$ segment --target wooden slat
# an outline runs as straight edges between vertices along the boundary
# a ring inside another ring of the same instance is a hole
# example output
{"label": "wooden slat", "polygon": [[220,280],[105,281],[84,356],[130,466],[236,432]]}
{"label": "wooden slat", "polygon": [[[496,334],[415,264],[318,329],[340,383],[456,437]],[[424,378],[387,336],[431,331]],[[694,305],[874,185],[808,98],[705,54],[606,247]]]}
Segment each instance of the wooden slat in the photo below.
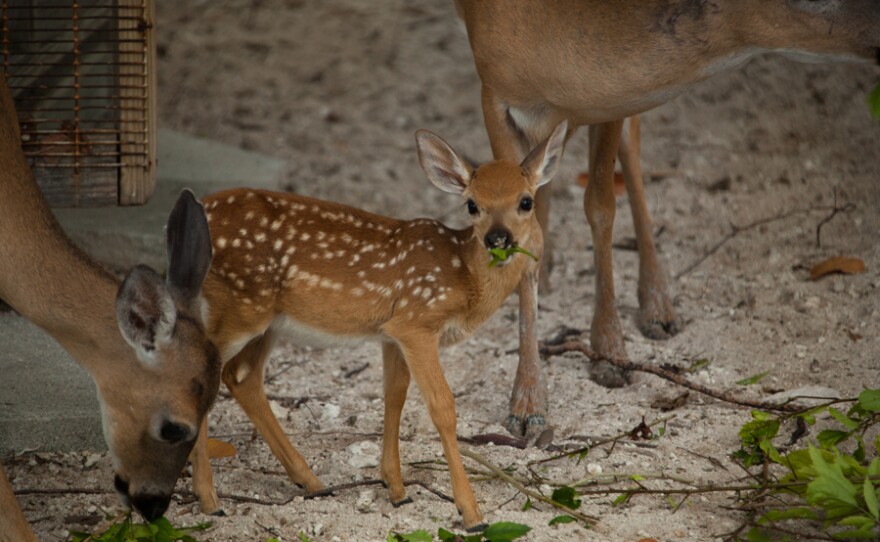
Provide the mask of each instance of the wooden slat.
{"label": "wooden slat", "polygon": [[[155,72],[156,54],[154,25],[155,19],[155,6],[153,0],[119,0],[118,10],[121,16],[118,23],[120,42],[119,62],[120,104],[123,108],[120,118],[120,147],[123,154],[142,152],[144,144],[148,149],[144,158],[126,159],[120,171],[118,204],[123,205],[145,204],[155,189],[156,159],[156,77]],[[134,20],[131,16],[138,12],[145,16],[143,21]],[[144,39],[143,43],[136,43],[140,39]],[[147,134],[142,133],[146,125]],[[148,100],[142,100],[145,94]]]}

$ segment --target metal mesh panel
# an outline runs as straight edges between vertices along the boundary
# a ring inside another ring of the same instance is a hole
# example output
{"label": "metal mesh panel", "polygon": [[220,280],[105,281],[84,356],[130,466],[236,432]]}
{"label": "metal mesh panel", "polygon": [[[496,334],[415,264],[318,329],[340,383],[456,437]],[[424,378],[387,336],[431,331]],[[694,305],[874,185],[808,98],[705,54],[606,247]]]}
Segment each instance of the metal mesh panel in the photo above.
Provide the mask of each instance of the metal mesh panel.
{"label": "metal mesh panel", "polygon": [[16,102],[22,134],[22,146],[45,194],[52,204],[70,206],[130,204],[145,202],[153,188],[155,145],[155,124],[152,28],[152,4],[146,0],[0,0],[0,62]]}

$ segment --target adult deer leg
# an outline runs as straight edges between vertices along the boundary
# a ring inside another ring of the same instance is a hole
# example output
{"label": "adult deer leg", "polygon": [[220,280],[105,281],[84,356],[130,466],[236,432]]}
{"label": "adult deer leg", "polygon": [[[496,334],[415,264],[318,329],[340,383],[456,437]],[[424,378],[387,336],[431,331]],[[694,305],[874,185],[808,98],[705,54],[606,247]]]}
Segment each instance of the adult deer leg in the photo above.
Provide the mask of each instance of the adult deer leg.
{"label": "adult deer leg", "polygon": [[399,430],[402,411],[406,400],[410,379],[410,373],[402,353],[396,343],[385,342],[383,346],[383,370],[385,402],[383,444],[383,450],[380,470],[382,478],[388,488],[392,505],[399,506],[411,501],[406,495],[401,474],[399,452]]}
{"label": "adult deer leg", "polygon": [[6,476],[2,466],[0,466],[0,540],[7,541],[38,542],[37,538],[23,514],[14,496],[13,490]]}
{"label": "adult deer leg", "polygon": [[314,475],[303,457],[291,444],[271,410],[264,388],[264,367],[275,340],[272,331],[268,331],[252,341],[225,365],[222,377],[224,382],[233,396],[254,424],[257,430],[267,443],[273,453],[281,462],[292,481],[302,486],[309,492],[320,491],[324,486]]}
{"label": "adult deer leg", "polygon": [[637,116],[629,118],[629,128],[624,130],[618,155],[621,163],[633,219],[639,256],[639,272],[638,295],[640,308],[638,322],[639,328],[646,337],[657,340],[665,340],[678,333],[681,326],[669,297],[665,270],[658,260],[653,239],[652,222],[644,196],[643,179],[640,163],[640,118]]}
{"label": "adult deer leg", "polygon": [[[591,229],[593,241],[596,272],[595,309],[591,327],[591,343],[594,350],[600,355],[608,357],[625,357],[626,353],[619,319],[615,303],[612,262],[612,231],[615,214],[615,197],[613,189],[614,167],[623,124],[623,120],[590,126],[590,146],[589,181],[584,198],[584,210]],[[631,376],[604,361],[593,365],[592,377],[596,382],[608,387],[626,386]]]}
{"label": "adult deer leg", "polygon": [[[536,324],[538,304],[539,279],[550,271],[543,263],[550,259],[550,238],[545,233],[541,272],[527,272],[519,286],[519,301],[520,335],[519,362],[510,401],[510,411],[506,424],[507,430],[516,435],[530,435],[539,431],[545,423],[546,393],[540,374]],[[504,159],[519,162],[524,158],[529,147],[524,135],[511,124],[506,104],[497,99],[485,85],[482,90],[482,104],[485,121],[495,159]],[[535,212],[540,212],[542,200],[546,201],[544,212],[549,213],[549,191],[542,194],[543,186],[537,193],[538,208]],[[546,233],[546,214],[544,223],[538,215],[542,228]]]}

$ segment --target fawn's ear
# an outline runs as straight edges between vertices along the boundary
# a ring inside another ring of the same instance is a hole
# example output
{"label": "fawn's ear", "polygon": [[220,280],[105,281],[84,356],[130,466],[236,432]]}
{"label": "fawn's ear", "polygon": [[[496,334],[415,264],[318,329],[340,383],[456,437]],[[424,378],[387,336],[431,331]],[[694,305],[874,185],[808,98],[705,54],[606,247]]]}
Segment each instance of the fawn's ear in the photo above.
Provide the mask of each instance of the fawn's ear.
{"label": "fawn's ear", "polygon": [[190,304],[199,296],[204,280],[212,262],[212,248],[207,218],[203,207],[190,190],[185,189],[181,193],[169,217],[167,225],[167,250],[168,256],[167,285],[183,303]]}
{"label": "fawn's ear", "polygon": [[116,301],[117,322],[124,339],[135,351],[139,359],[149,366],[155,366],[157,359],[156,353],[157,349],[171,340],[176,321],[177,311],[173,296],[166,286],[161,276],[149,267],[140,264],[129,272],[119,289]]}
{"label": "fawn's ear", "polygon": [[550,181],[557,171],[563,152],[568,126],[567,121],[563,121],[556,127],[551,135],[542,143],[533,149],[523,161],[520,166],[528,172],[536,187],[540,187]]}
{"label": "fawn's ear", "polygon": [[459,157],[455,152],[443,139],[427,130],[418,130],[416,134],[416,138],[419,161],[422,168],[431,182],[441,190],[460,195],[470,183],[473,171],[466,161]]}

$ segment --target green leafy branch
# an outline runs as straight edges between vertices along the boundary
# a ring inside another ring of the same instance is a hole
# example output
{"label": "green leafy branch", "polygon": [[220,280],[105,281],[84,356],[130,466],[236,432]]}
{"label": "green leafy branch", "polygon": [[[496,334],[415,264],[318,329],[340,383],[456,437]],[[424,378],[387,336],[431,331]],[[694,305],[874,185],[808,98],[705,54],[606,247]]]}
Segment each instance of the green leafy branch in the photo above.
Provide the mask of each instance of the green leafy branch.
{"label": "green leafy branch", "polygon": [[[457,534],[443,528],[438,529],[437,536],[440,542],[510,542],[523,536],[532,529],[525,525],[509,522],[499,522],[489,525],[482,533],[470,534]],[[433,542],[433,537],[427,530],[418,530],[410,533],[392,533],[387,536],[387,542]]]}
{"label": "green leafy branch", "polygon": [[[765,477],[752,496],[758,504],[757,512],[744,539],[751,541],[789,540],[799,535],[782,527],[789,520],[805,520],[820,523],[831,539],[880,539],[880,436],[875,437],[873,459],[868,460],[865,443],[865,434],[880,421],[880,390],[864,390],[853,403],[846,413],[835,407],[840,401],[827,403],[794,415],[778,416],[758,411],[751,413],[754,419],[740,429],[741,448],[733,454],[746,468],[760,466]],[[836,426],[819,432],[815,445],[811,444],[806,448],[787,452],[774,444],[783,422],[792,417],[798,423],[792,441],[806,433],[806,428],[815,424],[817,416],[826,412],[836,422]],[[770,470],[773,466],[782,468],[784,473],[778,480],[769,480]],[[852,453],[841,451],[840,445],[854,443]],[[775,496],[772,507],[760,506],[770,495]]]}
{"label": "green leafy branch", "polygon": [[204,531],[210,527],[211,523],[202,523],[189,527],[174,527],[167,519],[163,517],[148,523],[139,523],[132,521],[131,513],[126,513],[122,521],[118,521],[119,517],[105,530],[99,533],[91,533],[75,531],[70,532],[70,542],[198,542],[189,533],[196,531]]}

